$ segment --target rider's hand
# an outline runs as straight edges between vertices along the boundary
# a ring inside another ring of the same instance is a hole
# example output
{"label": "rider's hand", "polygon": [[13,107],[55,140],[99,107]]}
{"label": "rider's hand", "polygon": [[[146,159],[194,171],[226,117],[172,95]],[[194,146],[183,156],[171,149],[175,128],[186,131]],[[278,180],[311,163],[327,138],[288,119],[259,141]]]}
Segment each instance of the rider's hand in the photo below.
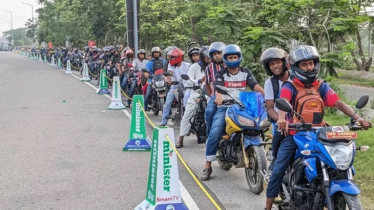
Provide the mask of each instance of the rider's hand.
{"label": "rider's hand", "polygon": [[364,120],[361,118],[360,118],[356,121],[359,123],[363,126],[364,130],[366,130],[372,126],[372,123]]}
{"label": "rider's hand", "polygon": [[200,78],[200,83],[204,83],[206,80],[205,75],[201,80]]}
{"label": "rider's hand", "polygon": [[222,95],[217,93],[216,94],[216,98],[214,102],[218,105],[221,105],[223,102]]}
{"label": "rider's hand", "polygon": [[288,123],[289,125],[288,121],[284,120],[286,119],[282,117],[280,117],[277,122],[278,128],[278,129],[281,133],[283,135],[287,136],[288,134]]}

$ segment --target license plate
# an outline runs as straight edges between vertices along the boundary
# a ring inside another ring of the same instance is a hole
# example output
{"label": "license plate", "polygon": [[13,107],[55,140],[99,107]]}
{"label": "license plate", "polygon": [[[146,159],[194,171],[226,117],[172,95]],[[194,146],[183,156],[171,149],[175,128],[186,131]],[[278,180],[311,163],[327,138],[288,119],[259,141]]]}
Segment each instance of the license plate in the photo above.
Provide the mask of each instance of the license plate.
{"label": "license plate", "polygon": [[326,137],[329,139],[356,139],[357,137],[357,132],[326,132]]}

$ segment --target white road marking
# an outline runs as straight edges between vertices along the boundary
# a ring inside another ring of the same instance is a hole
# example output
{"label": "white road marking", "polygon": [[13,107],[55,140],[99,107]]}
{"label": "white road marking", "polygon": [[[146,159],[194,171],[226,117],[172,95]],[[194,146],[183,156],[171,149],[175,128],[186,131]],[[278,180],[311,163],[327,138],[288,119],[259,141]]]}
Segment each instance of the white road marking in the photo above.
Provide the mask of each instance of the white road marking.
{"label": "white road marking", "polygon": [[[199,210],[199,209],[196,203],[191,196],[187,190],[184,186],[182,182],[180,180],[181,195],[184,202],[189,210]],[[126,110],[122,110],[130,120],[131,120],[131,116],[129,112]],[[83,82],[88,85],[97,91],[98,89],[88,82]],[[79,80],[82,79],[80,78],[74,74],[70,74]],[[111,99],[111,97],[105,94],[104,94],[110,101]],[[63,71],[66,71],[62,69],[60,69]]]}

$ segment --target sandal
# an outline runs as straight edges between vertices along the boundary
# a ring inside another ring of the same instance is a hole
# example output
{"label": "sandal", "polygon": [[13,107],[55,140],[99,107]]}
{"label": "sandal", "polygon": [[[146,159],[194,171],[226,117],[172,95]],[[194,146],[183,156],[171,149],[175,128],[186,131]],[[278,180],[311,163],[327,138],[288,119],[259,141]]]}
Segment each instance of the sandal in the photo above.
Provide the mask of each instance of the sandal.
{"label": "sandal", "polygon": [[176,145],[176,148],[182,148],[183,146],[183,144],[180,144]]}

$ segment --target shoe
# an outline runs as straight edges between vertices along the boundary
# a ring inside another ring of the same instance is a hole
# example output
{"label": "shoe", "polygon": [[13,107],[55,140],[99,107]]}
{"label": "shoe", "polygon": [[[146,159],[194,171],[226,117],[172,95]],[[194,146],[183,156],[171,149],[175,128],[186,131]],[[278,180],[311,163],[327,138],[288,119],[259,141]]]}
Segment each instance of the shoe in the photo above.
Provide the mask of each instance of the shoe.
{"label": "shoe", "polygon": [[160,126],[167,126],[164,124],[160,124]]}
{"label": "shoe", "polygon": [[203,172],[200,178],[202,181],[206,181],[210,179],[210,176],[212,172],[212,168],[205,168],[203,171]]}
{"label": "shoe", "polygon": [[269,166],[268,167],[268,172],[272,172],[275,164],[275,159],[273,158]]}

